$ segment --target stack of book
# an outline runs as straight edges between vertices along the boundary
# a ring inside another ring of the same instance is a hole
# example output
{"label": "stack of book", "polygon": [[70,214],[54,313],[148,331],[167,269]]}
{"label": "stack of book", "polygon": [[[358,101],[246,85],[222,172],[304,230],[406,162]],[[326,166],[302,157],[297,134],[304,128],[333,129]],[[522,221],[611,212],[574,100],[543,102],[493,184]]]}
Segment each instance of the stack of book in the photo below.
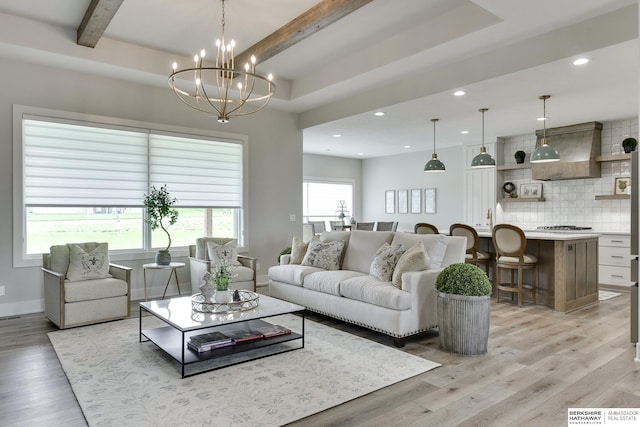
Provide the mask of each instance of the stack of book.
{"label": "stack of book", "polygon": [[279,325],[268,325],[251,329],[247,328],[230,331],[224,333],[217,331],[192,336],[187,343],[188,348],[199,353],[248,342],[265,339],[282,335],[290,334],[292,330]]}

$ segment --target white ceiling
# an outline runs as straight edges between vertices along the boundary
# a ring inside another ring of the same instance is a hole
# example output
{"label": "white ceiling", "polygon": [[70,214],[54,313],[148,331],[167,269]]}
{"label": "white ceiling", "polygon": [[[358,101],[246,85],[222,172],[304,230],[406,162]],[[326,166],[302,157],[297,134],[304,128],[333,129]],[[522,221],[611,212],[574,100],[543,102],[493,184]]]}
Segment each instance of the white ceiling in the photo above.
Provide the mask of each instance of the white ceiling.
{"label": "white ceiling", "polygon": [[[485,135],[487,142],[497,137],[531,133],[541,125],[535,119],[543,114],[539,95],[553,95],[547,103],[548,127],[553,127],[595,120],[604,121],[638,117],[638,65],[639,61],[637,0],[376,0],[258,66],[258,70],[276,75],[277,92],[269,107],[299,113],[300,126],[304,129],[304,152],[358,158],[366,158],[432,149],[433,140],[432,118],[441,118],[437,125],[437,146],[480,143],[481,107],[487,107]],[[185,61],[220,36],[220,1],[214,0],[125,0],[95,50],[75,45],[75,32],[91,0],[0,0],[0,55],[165,87],[171,63],[176,59]],[[226,35],[234,38],[240,52],[316,4],[319,0],[226,0]],[[572,60],[585,55],[591,62],[581,67],[572,66]],[[468,93],[462,97],[451,96],[458,88]],[[384,117],[373,117],[373,111],[385,111]]]}

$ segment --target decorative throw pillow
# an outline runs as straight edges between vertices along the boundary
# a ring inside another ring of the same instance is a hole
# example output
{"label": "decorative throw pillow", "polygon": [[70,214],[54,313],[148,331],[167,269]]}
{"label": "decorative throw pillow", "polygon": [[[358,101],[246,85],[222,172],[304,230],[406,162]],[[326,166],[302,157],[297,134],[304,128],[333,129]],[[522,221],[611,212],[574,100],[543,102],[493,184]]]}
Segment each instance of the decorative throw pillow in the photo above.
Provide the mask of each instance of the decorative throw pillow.
{"label": "decorative throw pillow", "polygon": [[237,240],[233,239],[226,243],[221,245],[211,241],[206,241],[209,260],[210,260],[212,265],[216,265],[220,263],[221,260],[226,260],[228,264],[235,265],[241,265],[237,259],[238,258],[237,247]]}
{"label": "decorative throw pillow", "polygon": [[321,242],[318,240],[313,240],[309,243],[307,251],[301,264],[303,265],[312,266],[329,270],[338,270],[340,267],[340,261],[343,249],[344,249],[344,241]]}
{"label": "decorative throw pillow", "polygon": [[425,251],[424,243],[418,242],[403,253],[400,257],[393,272],[392,279],[392,283],[398,288],[402,289],[402,274],[406,272],[415,271],[421,271],[428,268],[429,258]]}
{"label": "decorative throw pillow", "polygon": [[306,243],[301,239],[294,235],[292,242],[292,246],[290,260],[290,264],[301,264],[307,251],[308,247],[308,243]]}
{"label": "decorative throw pillow", "polygon": [[428,268],[430,269],[441,268],[445,255],[447,247],[446,236],[442,235],[439,235],[439,239],[434,245],[430,246],[428,253]]}
{"label": "decorative throw pillow", "polygon": [[405,251],[404,245],[392,246],[385,242],[376,252],[370,267],[370,275],[384,281],[391,281],[392,275],[397,262],[401,256]]}
{"label": "decorative throw pillow", "polygon": [[66,276],[69,281],[79,281],[104,278],[109,277],[109,268],[108,243],[101,243],[94,249],[88,252],[80,246],[76,244],[69,244],[69,265]]}

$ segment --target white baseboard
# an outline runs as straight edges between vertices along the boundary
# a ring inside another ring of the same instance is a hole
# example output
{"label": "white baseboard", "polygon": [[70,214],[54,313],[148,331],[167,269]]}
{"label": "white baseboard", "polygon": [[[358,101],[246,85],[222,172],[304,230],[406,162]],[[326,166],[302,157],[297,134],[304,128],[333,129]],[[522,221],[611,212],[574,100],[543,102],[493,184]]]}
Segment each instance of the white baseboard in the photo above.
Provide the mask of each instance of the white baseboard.
{"label": "white baseboard", "polygon": [[44,312],[44,298],[39,300],[35,300],[23,301],[19,303],[8,303],[0,304],[0,318],[10,317],[29,314],[38,313]]}

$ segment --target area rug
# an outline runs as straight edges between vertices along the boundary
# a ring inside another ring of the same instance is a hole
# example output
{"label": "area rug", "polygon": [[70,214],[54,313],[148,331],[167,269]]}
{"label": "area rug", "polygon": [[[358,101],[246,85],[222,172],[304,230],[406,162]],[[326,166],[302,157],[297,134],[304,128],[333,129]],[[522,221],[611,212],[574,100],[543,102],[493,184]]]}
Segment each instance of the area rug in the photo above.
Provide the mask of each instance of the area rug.
{"label": "area rug", "polygon": [[[49,333],[49,337],[89,425],[94,426],[278,426],[303,418],[440,366],[434,362],[307,320],[305,324],[305,348],[181,379],[179,365],[150,342],[138,343],[138,319],[125,320]],[[276,318],[278,323],[295,330],[301,321],[290,315]]]}
{"label": "area rug", "polygon": [[610,291],[599,290],[599,301],[603,301],[614,298],[621,295],[621,293],[614,292]]}

